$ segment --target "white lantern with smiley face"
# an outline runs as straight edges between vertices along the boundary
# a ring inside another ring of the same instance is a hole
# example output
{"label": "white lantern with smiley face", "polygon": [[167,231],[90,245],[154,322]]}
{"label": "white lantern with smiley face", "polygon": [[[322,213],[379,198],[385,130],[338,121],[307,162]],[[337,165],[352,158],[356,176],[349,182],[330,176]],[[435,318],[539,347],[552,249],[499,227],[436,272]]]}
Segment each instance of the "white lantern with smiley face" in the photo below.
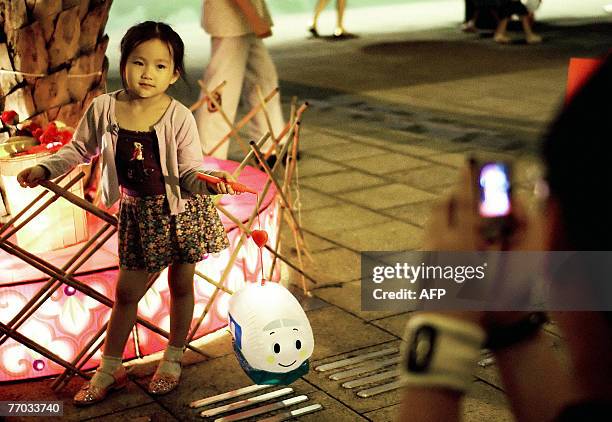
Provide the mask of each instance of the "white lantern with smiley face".
{"label": "white lantern with smiley face", "polygon": [[234,350],[242,367],[252,380],[258,384],[289,384],[309,371],[308,359],[312,354],[314,347],[313,333],[305,313],[296,298],[285,288],[278,283],[268,282],[263,285],[259,283],[250,284],[233,294],[229,302],[229,327],[233,336]]}

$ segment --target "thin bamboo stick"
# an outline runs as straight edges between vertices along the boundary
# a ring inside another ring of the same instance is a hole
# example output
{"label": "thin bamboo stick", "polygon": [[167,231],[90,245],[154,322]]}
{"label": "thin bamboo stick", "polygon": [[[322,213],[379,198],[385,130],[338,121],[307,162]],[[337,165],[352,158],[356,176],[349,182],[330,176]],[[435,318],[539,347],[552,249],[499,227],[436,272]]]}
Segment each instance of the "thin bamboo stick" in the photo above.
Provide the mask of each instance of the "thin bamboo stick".
{"label": "thin bamboo stick", "polygon": [[57,355],[15,330],[12,330],[0,321],[0,331],[2,331],[18,342],[62,366],[73,370],[86,379],[89,379],[89,376],[77,368],[74,367],[69,363]]}
{"label": "thin bamboo stick", "polygon": [[[99,339],[106,331],[109,323],[108,320],[104,325],[90,340],[81,350],[71,363],[73,365],[80,369],[91,359],[98,349],[102,346],[103,342],[101,342],[79,363],[81,359],[87,352]],[[74,374],[71,370],[66,369],[52,385],[52,388],[59,390],[65,385]],[[161,272],[148,274],[148,278],[146,290],[148,291],[152,286],[161,273]],[[63,382],[61,386],[59,386],[61,379]],[[136,328],[137,324],[133,326]]]}
{"label": "thin bamboo stick", "polygon": [[260,86],[256,84],[256,92],[259,100],[262,106],[261,111],[263,112],[267,127],[272,139],[275,139],[274,132],[269,115],[266,108],[266,104],[264,100],[263,94]]}
{"label": "thin bamboo stick", "polygon": [[198,270],[196,268],[195,273],[195,274],[203,279],[207,282],[214,286],[231,295],[234,293],[234,292],[226,287],[215,281]]}
{"label": "thin bamboo stick", "polygon": [[39,184],[50,190],[62,196],[74,204],[82,208],[101,219],[115,226],[117,225],[117,218],[110,214],[106,212],[101,210],[85,200],[70,192],[62,188],[54,183],[50,181],[43,181]]}
{"label": "thin bamboo stick", "polygon": [[[11,230],[6,234],[0,238],[0,242],[1,242],[9,238],[14,234],[26,224],[32,220],[37,216],[55,201],[60,198],[60,195],[55,194],[39,207],[39,208],[17,225]],[[64,189],[68,189],[78,182],[85,174],[81,171],[75,178],[70,181],[65,185]],[[35,205],[36,202],[38,202],[38,196],[20,212],[17,216],[21,216]],[[15,218],[11,220],[13,223],[17,220]]]}
{"label": "thin bamboo stick", "polygon": [[[63,274],[60,269],[10,242],[0,243],[0,248],[11,254],[16,256],[25,261],[37,269],[51,276],[54,276],[76,289],[103,304],[111,308],[115,304],[112,300],[101,294],[94,289],[84,284],[73,277]],[[168,339],[170,335],[166,331],[137,316],[137,322],[154,332]],[[193,346],[190,349],[206,357],[210,357]]]}
{"label": "thin bamboo stick", "polygon": [[[222,287],[237,256],[239,250],[245,239],[245,232],[243,231],[238,242],[237,243],[219,282]],[[189,344],[192,340],[204,319],[208,311],[210,306],[218,294],[219,288],[216,288],[195,325],[190,332],[186,342]],[[270,180],[266,180],[263,191],[258,200],[255,208],[248,221],[249,226],[252,224],[259,208],[271,185]],[[232,215],[234,219],[236,218]]]}
{"label": "thin bamboo stick", "polygon": [[[314,284],[318,284],[317,280],[312,277],[302,270],[285,257],[275,251],[270,246],[266,245],[264,247],[271,253],[278,257],[282,261],[299,273],[302,274],[307,278]],[[224,208],[220,205],[217,205],[217,209],[220,211],[238,225],[242,231],[250,235],[251,230],[249,229]]]}
{"label": "thin bamboo stick", "polygon": [[[18,219],[28,211],[28,209],[45,196],[50,191],[45,190],[39,194],[32,202],[18,213],[16,214],[8,221],[0,227],[0,234],[7,230],[11,225],[15,223]],[[69,173],[66,173],[56,179],[56,183],[58,183],[66,177]]]}
{"label": "thin bamboo stick", "polygon": [[[36,310],[42,306],[47,299],[61,286],[61,282],[54,277],[50,277],[43,287],[37,292],[9,322],[8,326],[13,329],[18,329]],[[107,224],[89,239],[87,243],[81,247],[61,269],[63,271],[69,270],[67,274],[72,274],[116,232],[116,228],[113,228],[104,238],[101,242],[79,261],[79,263],[72,268],[69,267],[77,261],[82,254],[112,225]],[[7,337],[0,336],[0,346],[4,343]]]}
{"label": "thin bamboo stick", "polygon": [[[206,95],[201,98],[189,107],[189,111],[193,112],[200,108],[208,99],[208,92]],[[228,82],[224,80],[216,87],[210,92],[212,93],[216,93],[224,87],[227,83]],[[198,83],[202,86],[202,81],[198,79]]]}
{"label": "thin bamboo stick", "polygon": [[[296,113],[296,118],[292,124],[287,124],[283,130],[276,139],[273,140],[275,145],[271,146],[265,154],[265,158],[267,158],[274,152],[276,147],[280,144],[281,146],[282,139],[295,127],[296,123],[300,121],[302,113],[308,108],[309,104],[308,102],[304,102],[298,109]],[[282,154],[277,154],[280,161]]]}
{"label": "thin bamboo stick", "polygon": [[[235,169],[233,173],[232,172],[233,177],[237,178],[246,166],[249,160],[253,159],[253,152],[250,148],[249,151],[244,158],[237,168]],[[269,132],[265,134],[257,141],[257,146],[262,146],[268,139],[270,137],[270,133]]]}
{"label": "thin bamboo stick", "polygon": [[274,177],[269,167],[263,158],[262,153],[253,141],[250,145],[254,152],[255,157],[257,158],[260,164],[272,182],[275,186],[284,206],[286,207],[293,223],[292,229],[298,230],[299,235],[302,240],[304,235],[299,230],[299,225],[294,215],[292,210],[291,205],[287,200],[284,194],[282,189]]}
{"label": "thin bamboo stick", "polygon": [[[212,96],[210,94],[207,90],[206,86],[200,81],[198,81],[201,88],[206,94],[208,98],[213,104],[222,117],[222,118],[226,123],[229,127],[229,129],[233,131],[234,129],[233,123],[230,120],[225,113],[220,103]],[[239,144],[245,154],[248,153],[248,147],[246,142],[242,138],[239,134],[238,131],[234,131],[233,136],[238,140],[240,144]]]}
{"label": "thin bamboo stick", "polygon": [[[77,356],[73,360],[71,364],[80,369],[83,365],[78,365],[78,363],[88,350],[95,345],[95,344],[106,331],[108,325],[107,321],[81,350]],[[66,370],[55,379],[51,385],[51,389],[55,391],[59,390],[66,384],[73,373],[72,371]],[[94,351],[92,357],[96,350],[101,346],[102,342],[98,346]],[[87,362],[89,359],[84,360],[83,364]]]}
{"label": "thin bamboo stick", "polygon": [[[238,123],[234,125],[234,129],[233,129],[220,140],[217,144],[212,150],[207,153],[211,155],[225,142],[237,131],[238,131],[261,109],[261,104],[258,104],[251,109]],[[279,91],[279,88],[275,88],[264,99],[266,103],[270,101]]]}

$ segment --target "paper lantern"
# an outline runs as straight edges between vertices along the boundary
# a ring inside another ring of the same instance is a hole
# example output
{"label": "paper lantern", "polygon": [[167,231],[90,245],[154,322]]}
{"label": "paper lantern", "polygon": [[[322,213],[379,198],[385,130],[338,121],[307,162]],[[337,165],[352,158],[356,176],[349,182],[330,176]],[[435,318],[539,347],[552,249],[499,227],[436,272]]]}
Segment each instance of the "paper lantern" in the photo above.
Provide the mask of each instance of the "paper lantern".
{"label": "paper lantern", "polygon": [[[86,212],[81,208],[75,206],[63,198],[59,198],[35,218],[16,233],[17,244],[30,252],[43,252],[61,249],[88,239]],[[41,187],[23,189],[18,183],[16,177],[21,170],[35,165],[50,155],[49,153],[40,153],[14,157],[6,157],[0,158],[0,185],[4,190],[7,203],[11,215],[17,214],[29,204],[37,196],[46,190]],[[83,182],[81,179],[69,189],[71,193],[83,198]],[[66,183],[78,174],[80,169],[74,169],[62,182]],[[44,202],[43,200],[25,214],[24,218],[28,216]],[[48,194],[45,200],[52,196]]]}
{"label": "paper lantern", "polygon": [[289,384],[308,372],[309,366],[308,360],[314,350],[314,340],[312,330],[305,313],[299,303],[289,291],[278,283],[268,282],[262,285],[258,283],[249,284],[231,297],[229,304],[229,325],[233,338],[234,350],[243,369],[256,384]]}

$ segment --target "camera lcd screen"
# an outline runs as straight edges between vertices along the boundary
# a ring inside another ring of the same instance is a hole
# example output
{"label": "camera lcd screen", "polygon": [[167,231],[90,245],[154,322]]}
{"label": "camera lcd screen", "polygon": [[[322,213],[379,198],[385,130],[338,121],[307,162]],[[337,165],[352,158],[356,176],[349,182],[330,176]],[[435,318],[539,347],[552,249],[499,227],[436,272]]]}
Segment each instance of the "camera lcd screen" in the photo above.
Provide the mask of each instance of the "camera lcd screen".
{"label": "camera lcd screen", "polygon": [[510,193],[510,183],[509,170],[506,164],[498,162],[484,164],[481,168],[479,176],[479,189],[480,193],[479,204],[479,212],[482,217],[503,217],[509,215],[511,210]]}

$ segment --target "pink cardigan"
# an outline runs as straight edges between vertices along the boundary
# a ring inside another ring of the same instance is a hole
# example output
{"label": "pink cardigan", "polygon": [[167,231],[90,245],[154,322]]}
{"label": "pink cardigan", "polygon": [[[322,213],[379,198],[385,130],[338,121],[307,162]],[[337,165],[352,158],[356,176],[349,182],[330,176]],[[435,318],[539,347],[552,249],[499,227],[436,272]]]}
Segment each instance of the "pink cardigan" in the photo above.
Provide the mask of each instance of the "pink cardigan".
{"label": "pink cardigan", "polygon": [[[101,166],[102,200],[107,207],[112,206],[121,197],[115,163],[115,150],[119,127],[116,122],[115,113],[116,94],[121,91],[115,91],[95,98],[77,126],[71,142],[40,164],[49,170],[52,179],[64,174],[79,164],[90,162],[93,157],[100,154]],[[153,126],[157,136],[161,161],[161,167],[164,177],[166,194],[171,214],[175,215],[185,210],[185,202],[191,193],[210,194],[205,183],[197,179],[196,173],[200,171],[208,173],[202,167],[203,157],[195,121],[190,111],[173,98],[161,119]]]}

